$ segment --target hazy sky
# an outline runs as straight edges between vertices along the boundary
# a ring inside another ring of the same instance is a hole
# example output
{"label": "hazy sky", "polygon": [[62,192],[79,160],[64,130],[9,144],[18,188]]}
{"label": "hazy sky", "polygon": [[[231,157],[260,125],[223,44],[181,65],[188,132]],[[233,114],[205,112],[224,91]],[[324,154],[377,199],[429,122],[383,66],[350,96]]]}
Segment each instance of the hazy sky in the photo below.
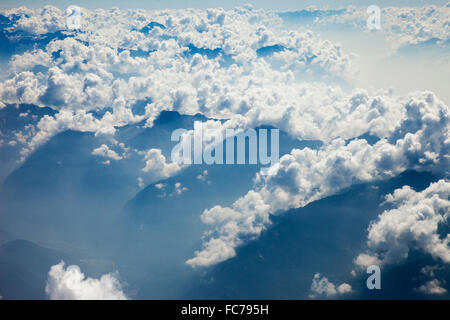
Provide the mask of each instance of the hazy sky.
{"label": "hazy sky", "polygon": [[284,10],[291,9],[298,9],[313,5],[319,7],[338,7],[350,5],[361,6],[375,4],[379,6],[419,6],[425,4],[437,4],[441,5],[447,3],[447,0],[422,1],[418,0],[395,0],[391,1],[381,0],[342,0],[338,1],[334,0],[280,0],[276,1],[270,0],[229,0],[225,1],[221,0],[175,0],[171,1],[161,0],[134,0],[122,1],[100,0],[95,1],[89,0],[77,0],[79,1],[65,0],[58,1],[50,0],[0,0],[0,7],[6,8],[24,5],[31,7],[40,7],[49,4],[62,8],[72,5],[78,5],[87,8],[96,8],[98,7],[107,8],[115,6],[121,8],[140,8],[153,9],[176,8],[186,8],[190,7],[197,8],[218,7],[229,8],[250,3],[259,8]]}

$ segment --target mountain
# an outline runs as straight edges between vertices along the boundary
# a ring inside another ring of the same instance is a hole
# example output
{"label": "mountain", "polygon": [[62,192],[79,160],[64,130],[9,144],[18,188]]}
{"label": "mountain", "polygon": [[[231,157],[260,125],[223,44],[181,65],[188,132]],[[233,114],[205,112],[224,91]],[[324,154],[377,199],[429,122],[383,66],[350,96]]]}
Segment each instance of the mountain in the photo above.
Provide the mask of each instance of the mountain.
{"label": "mountain", "polygon": [[[140,297],[159,297],[172,298],[177,296],[184,285],[197,271],[184,264],[201,245],[201,238],[207,227],[201,220],[200,216],[203,211],[216,205],[228,206],[252,188],[256,174],[261,168],[259,164],[253,165],[200,164],[190,166],[173,177],[153,183],[141,191],[127,203],[122,212],[122,247],[123,256],[118,260],[127,262],[135,267],[129,274],[136,282],[141,282],[142,278],[147,278],[148,285],[140,283],[137,285],[145,291],[138,290]],[[280,156],[289,152],[293,148],[316,147],[321,144],[316,141],[298,141],[291,138],[284,132],[280,132]],[[269,127],[257,127],[256,131],[258,140],[260,131]],[[135,269],[141,267],[141,272]],[[248,164],[248,151],[246,161]]]}
{"label": "mountain", "polygon": [[53,116],[57,111],[47,107],[42,108],[31,104],[20,104],[14,105],[10,104],[0,109],[0,183],[16,168],[20,165],[17,162],[20,158],[21,145],[18,141],[17,133],[23,130],[24,128],[36,125],[40,118],[41,118],[45,115]]}
{"label": "mountain", "polygon": [[[97,136],[93,133],[68,130],[58,134],[36,150],[18,167],[7,176],[0,189],[0,220],[3,229],[7,229],[19,237],[34,240],[46,241],[50,243],[54,241],[87,245],[94,243],[111,241],[116,219],[125,203],[140,190],[136,179],[146,174],[141,170],[145,165],[142,155],[131,151],[119,161],[111,160],[108,164],[104,163],[105,159],[92,154],[93,150],[105,143],[111,145],[111,141],[107,137]],[[156,120],[153,128],[146,128],[140,123],[119,128],[115,138],[124,144],[123,148],[135,149],[143,151],[152,148],[160,148],[169,157],[172,143],[170,137],[172,131],[178,128],[193,128],[193,121],[204,119],[199,116],[182,116],[177,113],[165,112]],[[4,135],[24,126],[21,122],[16,124],[8,119],[19,113],[30,113],[52,114],[48,108],[42,110],[25,106],[10,107],[0,110],[2,114],[0,125]],[[7,160],[14,159],[11,155]],[[124,151],[119,147],[119,153]]]}
{"label": "mountain", "polygon": [[46,248],[29,241],[23,240],[15,240],[6,243],[0,246],[0,295],[4,299],[46,299],[45,289],[49,268],[63,260],[68,263],[72,263],[72,259],[65,254],[61,252]]}
{"label": "mountain", "polygon": [[[319,272],[335,283],[349,282],[362,297],[367,299],[376,298],[381,299],[401,297],[408,298],[419,296],[413,290],[412,273],[420,274],[420,269],[431,258],[412,254],[406,264],[399,267],[382,268],[382,291],[370,291],[365,288],[366,278],[354,278],[349,274],[354,267],[353,262],[358,253],[364,250],[367,239],[367,228],[371,220],[375,219],[384,209],[379,204],[384,201],[384,195],[404,185],[409,185],[418,191],[425,189],[436,177],[428,173],[420,173],[408,171],[395,178],[381,183],[354,186],[339,194],[316,201],[302,208],[292,209],[281,215],[272,217],[273,224],[256,240],[238,248],[236,256],[213,267],[192,280],[190,287],[181,298],[192,299],[307,299],[314,274]],[[358,298],[354,293],[341,297],[348,298]]]}
{"label": "mountain", "polygon": [[[362,251],[365,244],[367,226],[383,209],[379,207],[384,195],[403,185],[409,185],[420,190],[437,178],[425,173],[407,172],[387,182],[352,187],[343,193],[314,202],[303,208],[290,210],[283,215],[272,217],[273,225],[266,230],[259,239],[238,248],[236,257],[208,269],[193,269],[184,263],[201,247],[202,234],[209,228],[200,219],[201,212],[216,205],[228,206],[253,187],[255,174],[261,169],[260,165],[190,165],[169,178],[156,181],[149,178],[145,181],[148,185],[142,189],[137,186],[137,178],[146,175],[142,170],[145,164],[142,153],[131,152],[120,160],[104,164],[104,159],[93,155],[92,151],[103,143],[112,144],[110,139],[90,133],[69,130],[58,134],[36,150],[6,178],[0,193],[0,221],[2,228],[15,236],[0,234],[3,243],[16,237],[47,244],[53,248],[84,261],[93,261],[84,268],[94,273],[101,269],[110,272],[113,264],[128,283],[136,298],[306,298],[314,274],[319,272],[336,281],[352,282],[352,286],[357,287],[365,279],[353,279],[349,276],[356,253]],[[153,127],[145,127],[143,122],[118,128],[114,138],[130,150],[146,151],[151,148],[161,149],[168,162],[174,143],[170,139],[172,132],[179,128],[192,129],[195,121],[206,121],[206,117],[181,115],[176,112],[163,112],[155,121]],[[318,148],[322,144],[318,141],[297,141],[280,131],[280,157],[294,148]],[[21,125],[3,121],[3,127],[9,132]],[[428,257],[418,257],[411,264],[419,266]],[[26,106],[5,111],[17,113],[26,110]],[[396,275],[399,269],[394,268],[384,276]],[[400,292],[410,285],[407,278]],[[32,250],[19,249],[33,256]],[[258,127],[258,132],[271,127]],[[48,272],[48,263],[42,269]],[[51,109],[41,111],[52,114]]]}
{"label": "mountain", "polygon": [[[167,160],[175,143],[170,138],[173,131],[178,128],[193,129],[194,121],[206,121],[205,117],[199,115],[191,116],[181,115],[176,112],[163,112],[155,121],[153,127],[145,127],[143,123],[132,124],[117,129],[114,139],[124,146],[117,149],[118,154],[126,148],[131,151],[119,161],[111,159],[108,165],[104,163],[105,159],[92,154],[93,150],[104,143],[111,145],[110,139],[87,132],[67,131],[59,133],[33,152],[20,166],[7,176],[0,191],[0,222],[3,228],[18,237],[51,245],[61,251],[82,257],[93,256],[114,261],[122,274],[138,287],[143,279],[153,284],[151,292],[141,291],[145,295],[163,296],[166,289],[168,297],[177,296],[181,285],[191,277],[193,271],[184,262],[199,246],[205,226],[199,218],[203,210],[218,204],[229,205],[252,187],[254,177],[261,167],[257,165],[193,165],[182,170],[171,178],[158,181],[150,180],[141,169],[146,165],[141,152],[153,148],[161,149]],[[280,155],[287,153],[294,147],[301,148],[308,146],[314,148],[321,146],[319,141],[298,141],[291,138],[284,132],[280,132]],[[137,181],[137,177],[144,177],[149,185],[140,191]],[[156,280],[161,286],[154,285]],[[94,116],[101,117],[97,112]]]}

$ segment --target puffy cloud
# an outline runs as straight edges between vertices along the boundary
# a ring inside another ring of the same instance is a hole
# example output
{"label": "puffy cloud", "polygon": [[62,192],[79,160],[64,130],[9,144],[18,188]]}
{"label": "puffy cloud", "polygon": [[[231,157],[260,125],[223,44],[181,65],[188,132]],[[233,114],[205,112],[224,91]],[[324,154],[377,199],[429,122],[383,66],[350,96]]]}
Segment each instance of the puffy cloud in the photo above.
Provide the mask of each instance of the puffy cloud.
{"label": "puffy cloud", "polygon": [[151,175],[155,179],[159,179],[171,177],[181,170],[181,168],[178,164],[174,163],[167,163],[165,157],[160,149],[152,148],[146,152],[144,158],[145,162],[145,166],[142,170],[147,173]]}
{"label": "puffy cloud", "polygon": [[166,185],[162,183],[158,183],[154,185],[156,186],[155,187],[158,189],[163,189]]}
{"label": "puffy cloud", "polygon": [[363,267],[367,267],[373,265],[380,265],[381,263],[381,261],[377,257],[369,254],[363,253],[361,254],[360,254],[356,257],[355,262],[358,265]]}
{"label": "puffy cloud", "polygon": [[177,195],[178,195],[178,196],[185,192],[189,190],[187,187],[181,186],[183,185],[179,182],[176,182],[174,186],[174,193],[172,194]]}
{"label": "puffy cloud", "polygon": [[[352,57],[338,45],[322,39],[310,31],[303,32],[283,29],[278,14],[246,7],[233,9],[144,11],[111,9],[83,10],[81,32],[67,33],[65,38],[52,41],[44,48],[14,56],[0,85],[0,100],[4,103],[30,103],[51,107],[59,111],[54,117],[44,116],[35,127],[23,134],[23,158],[57,133],[68,129],[114,135],[116,127],[145,120],[148,127],[164,109],[192,115],[199,113],[215,119],[230,119],[223,124],[219,121],[209,121],[206,126],[222,130],[227,127],[244,129],[262,125],[272,125],[286,131],[294,138],[322,140],[325,144],[320,150],[293,150],[270,169],[268,176],[258,176],[256,187],[228,208],[217,206],[204,212],[201,219],[214,228],[204,247],[188,263],[192,265],[209,265],[233,256],[235,247],[257,236],[269,223],[270,214],[300,206],[337,192],[357,182],[366,182],[391,177],[406,169],[431,170],[440,174],[448,167],[449,149],[448,107],[429,92],[413,93],[405,97],[394,97],[391,92],[360,90],[345,91],[336,85],[335,78],[352,79]],[[42,9],[19,8],[4,13],[19,15],[12,31],[24,31],[35,35],[64,29],[61,10],[50,7]],[[387,9],[399,19],[407,16],[413,38],[443,37],[439,20],[446,26],[448,18],[440,7],[427,10]],[[167,163],[160,150],[152,149],[146,153],[144,171],[165,179],[181,169],[176,163]],[[368,132],[382,139],[372,146],[362,139],[346,141]],[[258,56],[258,49],[274,46],[284,49],[266,56]],[[139,101],[147,101],[142,115],[133,114],[132,106]],[[112,108],[99,120],[89,112],[106,107]],[[337,18],[345,19],[346,13],[356,18],[359,9],[350,8]],[[420,24],[421,19],[438,29],[430,31]],[[37,65],[44,66],[48,71],[34,71]],[[153,21],[165,27],[148,26]]]}
{"label": "puffy cloud", "polygon": [[101,146],[93,150],[92,153],[94,155],[115,160],[120,160],[124,158],[121,156],[115,151],[109,148],[106,144],[102,144]]}
{"label": "puffy cloud", "polygon": [[26,140],[26,146],[21,150],[22,160],[35,149],[43,144],[56,134],[70,129],[85,132],[96,132],[96,134],[113,134],[115,131],[111,114],[106,113],[101,120],[96,119],[91,113],[88,113],[84,110],[74,111],[62,110],[54,116],[45,115],[40,119],[35,129],[33,125],[32,135]]}
{"label": "puffy cloud", "polygon": [[87,277],[87,279],[78,266],[74,265],[69,266],[65,269],[64,262],[60,262],[60,263],[51,267],[45,290],[49,298],[53,300],[126,300],[127,298],[123,292],[120,283],[114,274],[106,274],[97,279]]}
{"label": "puffy cloud", "polygon": [[437,279],[433,279],[418,287],[416,290],[417,291],[421,293],[427,294],[438,295],[446,294],[447,290],[441,286],[441,282]]}
{"label": "puffy cloud", "polygon": [[24,7],[14,8],[3,12],[8,15],[14,14],[18,17],[13,26],[14,30],[18,30],[37,35],[54,32],[65,29],[65,15],[63,11],[53,6],[44,6],[46,7],[33,9]]}
{"label": "puffy cloud", "polygon": [[346,283],[344,283],[340,284],[337,288],[337,291],[339,294],[343,294],[352,292],[352,286]]}
{"label": "puffy cloud", "polygon": [[321,277],[320,273],[316,273],[313,278],[312,284],[310,289],[311,293],[309,296],[311,298],[315,298],[321,296],[331,297],[335,296],[339,294],[344,294],[352,292],[352,286],[346,283],[343,283],[336,287],[336,285],[329,281],[327,277]]}
{"label": "puffy cloud", "polygon": [[386,196],[386,203],[392,205],[392,209],[384,211],[377,219],[370,224],[368,231],[368,253],[357,256],[356,263],[363,266],[372,259],[379,264],[397,264],[407,258],[410,250],[415,249],[431,255],[434,259],[450,264],[450,235],[441,236],[438,231],[439,225],[448,221],[450,214],[450,203],[449,199],[450,193],[450,183],[444,179],[432,184],[421,192],[416,192],[408,186],[395,190],[394,193]]}
{"label": "puffy cloud", "polygon": [[202,221],[208,225],[219,226],[216,230],[217,236],[209,239],[204,245],[202,250],[195,252],[195,257],[185,262],[193,267],[200,266],[208,266],[235,256],[235,247],[243,243],[244,240],[257,236],[269,222],[269,215],[270,205],[266,204],[259,193],[251,190],[247,195],[239,199],[234,203],[232,208],[218,206],[205,210],[201,216]]}
{"label": "puffy cloud", "polygon": [[[333,121],[331,117],[322,118],[333,109],[337,112],[347,104],[347,96],[338,89],[321,84],[302,84],[304,71],[329,79],[329,74],[344,75],[350,71],[350,56],[346,55],[338,45],[320,39],[310,32],[285,31],[276,27],[281,23],[274,13],[246,8],[233,10],[121,11],[117,9],[107,10],[83,11],[83,32],[72,33],[70,37],[52,41],[44,48],[13,56],[7,71],[7,79],[0,84],[0,97],[4,103],[30,103],[74,113],[111,107],[113,111],[97,121],[95,126],[85,126],[81,130],[98,132],[99,127],[120,126],[146,119],[149,126],[162,110],[176,110],[185,114],[201,114],[218,119],[244,116],[249,126],[270,124],[281,127],[296,137],[308,138],[322,136],[328,138],[331,131],[323,133],[327,121]],[[55,8],[48,7],[37,10],[23,8],[4,13],[21,16],[14,28],[35,34],[63,27],[57,18],[62,12]],[[256,50],[261,47],[273,45],[277,40],[280,45],[290,49],[265,58],[257,57]],[[221,50],[217,58],[209,58],[200,54],[187,54],[190,44],[200,49]],[[132,106],[136,101],[151,98],[143,115],[133,115]],[[149,36],[137,31],[150,21],[157,21],[166,27],[151,28]],[[132,50],[142,50],[150,54],[142,56],[131,56]],[[222,63],[225,56],[233,59],[237,63],[229,65]],[[40,22],[42,26],[24,27],[30,21]],[[50,132],[37,130],[39,136],[49,136]],[[313,111],[320,107],[325,108],[317,117]],[[33,70],[37,66],[44,66],[48,71]],[[363,113],[366,106],[361,106],[357,113]],[[295,121],[302,118],[302,125],[295,125]],[[355,130],[359,134],[367,127]],[[329,108],[331,101],[338,101]],[[25,148],[32,150],[34,146],[30,145]],[[66,127],[77,127],[74,123]],[[300,81],[294,80],[301,74]],[[50,27],[48,21],[54,22]]]}
{"label": "puffy cloud", "polygon": [[[386,137],[404,118],[408,97],[393,97],[390,92],[371,92],[357,88],[348,93],[328,81],[336,75],[346,75],[352,70],[350,57],[337,45],[322,39],[311,32],[290,31],[279,28],[280,20],[274,13],[248,8],[238,8],[230,11],[202,10],[149,11],[136,10],[122,11],[117,9],[107,10],[83,11],[84,30],[69,37],[51,42],[43,49],[16,55],[11,60],[8,79],[0,83],[0,98],[5,103],[30,103],[51,107],[66,113],[54,119],[64,118],[64,124],[58,125],[63,130],[69,128],[97,132],[114,132],[114,127],[145,120],[149,127],[162,110],[176,110],[184,114],[202,114],[215,119],[228,119],[244,123],[243,129],[263,125],[273,125],[300,139],[315,139],[330,141],[337,137],[348,139],[369,132],[380,137]],[[67,119],[68,111],[79,115],[82,111],[97,110],[106,107],[113,108],[101,119],[93,119],[82,126],[77,120],[78,116],[72,117],[72,123]],[[35,133],[38,137],[25,146],[24,156],[37,145],[33,142],[47,139],[59,131],[49,131],[44,124]],[[258,57],[256,50],[276,44],[287,49],[266,57]],[[198,53],[187,54],[190,43],[198,48],[221,51],[215,59]],[[143,115],[132,114],[132,105],[144,99],[149,99]],[[156,21],[164,25],[164,29],[157,27],[151,28],[149,36],[138,31],[150,21]],[[424,106],[435,110],[440,102],[435,98]],[[29,71],[39,64],[49,68],[46,72]],[[143,56],[132,56],[130,52],[139,49],[150,53]],[[17,14],[35,16],[36,12],[22,8]],[[236,63],[227,66],[221,59],[229,55]],[[322,80],[326,83],[305,82],[312,79]]]}
{"label": "puffy cloud", "polygon": [[187,264],[194,266],[207,266],[215,264],[220,261],[224,261],[235,256],[236,255],[234,247],[227,239],[224,240],[220,238],[211,238],[208,242],[204,244],[203,250],[195,252],[196,257],[187,261]]}

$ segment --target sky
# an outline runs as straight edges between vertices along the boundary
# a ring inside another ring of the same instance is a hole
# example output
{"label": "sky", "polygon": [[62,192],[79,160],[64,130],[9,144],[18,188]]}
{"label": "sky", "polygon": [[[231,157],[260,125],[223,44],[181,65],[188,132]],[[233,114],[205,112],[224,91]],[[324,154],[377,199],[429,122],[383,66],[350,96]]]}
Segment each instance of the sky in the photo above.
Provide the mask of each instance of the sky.
{"label": "sky", "polygon": [[381,6],[420,6],[424,4],[437,4],[441,5],[447,2],[444,0],[426,1],[412,0],[405,0],[387,1],[383,0],[377,1],[366,0],[358,1],[347,0],[335,1],[318,0],[302,1],[289,0],[273,1],[269,0],[249,1],[233,0],[225,1],[213,0],[209,1],[195,0],[184,1],[178,0],[173,1],[155,0],[112,1],[105,0],[91,1],[86,0],[74,1],[63,0],[59,1],[32,0],[24,1],[2,0],[0,6],[5,8],[12,7],[17,7],[21,5],[25,5],[31,7],[40,7],[49,4],[62,8],[68,7],[70,5],[78,5],[87,8],[109,8],[115,6],[121,8],[165,9],[166,8],[176,9],[191,8],[199,8],[222,7],[226,9],[244,5],[250,3],[256,8],[282,10],[301,9],[310,6],[315,6],[321,8],[327,7],[334,8],[350,5],[367,6],[373,4]]}

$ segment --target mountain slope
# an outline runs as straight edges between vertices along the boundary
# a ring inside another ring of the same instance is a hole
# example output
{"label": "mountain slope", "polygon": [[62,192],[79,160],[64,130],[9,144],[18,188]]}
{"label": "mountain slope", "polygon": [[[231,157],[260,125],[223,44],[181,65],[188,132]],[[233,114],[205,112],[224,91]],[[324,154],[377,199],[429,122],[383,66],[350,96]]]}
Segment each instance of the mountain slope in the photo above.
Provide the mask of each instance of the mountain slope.
{"label": "mountain slope", "polygon": [[349,282],[357,291],[343,297],[351,298],[362,297],[367,298],[417,297],[412,290],[411,274],[414,270],[418,273],[429,257],[411,255],[409,265],[416,264],[414,269],[402,268],[410,271],[404,274],[395,267],[383,269],[382,277],[383,281],[382,292],[370,291],[365,288],[366,278],[354,278],[349,274],[354,267],[353,260],[364,248],[367,238],[367,229],[369,222],[377,217],[384,209],[378,205],[384,201],[384,195],[404,185],[409,185],[418,190],[424,189],[436,178],[429,174],[407,171],[398,177],[386,182],[375,184],[354,186],[343,193],[314,202],[303,208],[290,210],[284,214],[272,218],[273,224],[258,239],[238,248],[236,257],[212,267],[191,283],[191,289],[186,292],[183,298],[208,299],[307,299],[314,274],[321,273],[335,283]]}

